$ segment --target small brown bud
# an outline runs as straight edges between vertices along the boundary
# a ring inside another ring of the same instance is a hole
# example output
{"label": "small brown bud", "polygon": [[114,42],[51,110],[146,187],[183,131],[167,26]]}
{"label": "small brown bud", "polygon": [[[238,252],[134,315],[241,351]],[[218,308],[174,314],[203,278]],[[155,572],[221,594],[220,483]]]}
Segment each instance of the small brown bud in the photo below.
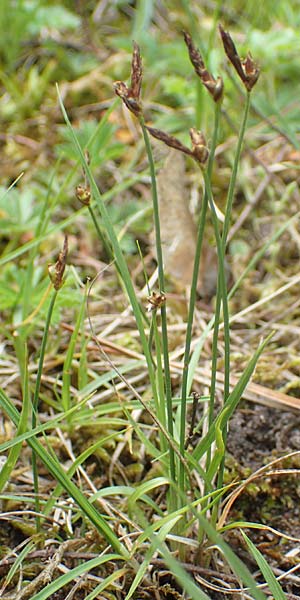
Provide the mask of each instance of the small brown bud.
{"label": "small brown bud", "polygon": [[250,52],[248,52],[246,59],[242,61],[242,65],[246,78],[247,82],[246,80],[245,84],[248,90],[250,91],[257,81],[260,73],[259,69],[253,60]]}
{"label": "small brown bud", "polygon": [[242,61],[239,56],[233,41],[229,33],[224,30],[220,24],[219,29],[221,36],[225,52],[228,58],[234,67],[237,73],[248,91],[250,92],[257,81],[260,73],[259,69],[253,60],[251,55],[249,52],[246,59]]}
{"label": "small brown bud", "polygon": [[160,308],[164,305],[166,301],[166,297],[165,294],[152,291],[151,295],[147,297],[148,302],[147,309],[148,312],[154,311]]}
{"label": "small brown bud", "polygon": [[202,165],[206,164],[209,154],[205,137],[201,131],[198,131],[194,128],[190,128],[190,135],[192,143],[192,151],[193,155],[198,162]]}
{"label": "small brown bud", "polygon": [[91,192],[89,187],[81,186],[83,185],[78,185],[75,191],[77,199],[84,205],[90,205],[91,197]]}
{"label": "small brown bud", "polygon": [[48,267],[48,272],[50,279],[54,286],[55,290],[59,290],[63,284],[63,277],[65,269],[68,250],[68,241],[66,235],[64,239],[63,249],[59,254],[58,259],[55,265],[49,264]]}
{"label": "small brown bud", "polygon": [[219,77],[216,80],[212,75],[206,68],[200,52],[195,46],[191,37],[190,34],[184,31],[183,33],[185,42],[188,49],[190,59],[194,67],[194,70],[201,80],[203,84],[207,89],[211,95],[214,101],[217,102],[221,100],[223,95],[223,81],[221,77]]}

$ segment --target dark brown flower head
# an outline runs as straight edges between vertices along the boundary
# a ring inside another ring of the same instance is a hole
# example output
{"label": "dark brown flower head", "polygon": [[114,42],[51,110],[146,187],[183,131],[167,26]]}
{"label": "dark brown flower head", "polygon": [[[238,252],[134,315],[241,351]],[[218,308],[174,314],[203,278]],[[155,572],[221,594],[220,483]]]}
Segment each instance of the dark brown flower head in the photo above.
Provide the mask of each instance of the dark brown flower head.
{"label": "dark brown flower head", "polygon": [[190,59],[196,73],[199,77],[204,85],[207,89],[211,95],[215,102],[217,102],[222,99],[223,93],[223,81],[221,77],[218,77],[216,80],[206,68],[200,52],[195,46],[191,37],[190,34],[184,31],[183,33],[185,42],[188,49]]}
{"label": "dark brown flower head", "polygon": [[248,53],[246,60],[242,60],[239,56],[233,41],[229,33],[224,30],[220,24],[219,29],[221,36],[225,52],[228,58],[234,67],[240,78],[248,91],[250,92],[254,86],[258,79],[260,71],[255,62],[254,62],[250,53]]}
{"label": "dark brown flower head", "polygon": [[148,303],[147,308],[148,312],[154,311],[162,307],[165,303],[166,302],[166,298],[165,294],[152,291],[151,295],[147,297]]}
{"label": "dark brown flower head", "polygon": [[158,129],[147,126],[147,130],[148,130],[151,136],[163,142],[168,146],[173,148],[195,159],[199,163],[203,166],[206,162],[209,154],[203,134],[195,129],[190,129],[190,135],[192,143],[192,150],[183,144],[175,137]]}
{"label": "dark brown flower head", "polygon": [[91,192],[89,186],[78,185],[75,191],[77,199],[84,205],[90,205],[91,197]]}
{"label": "dark brown flower head", "polygon": [[48,271],[50,279],[55,289],[58,290],[62,287],[63,283],[63,277],[65,269],[68,250],[68,241],[66,235],[64,239],[63,249],[59,254],[58,259],[55,265],[49,264],[48,267]]}
{"label": "dark brown flower head", "polygon": [[142,75],[142,63],[139,46],[134,41],[133,46],[133,51],[131,67],[131,82],[129,88],[123,81],[118,81],[114,83],[115,93],[119,96],[130,111],[137,117],[141,115],[142,111],[140,93],[141,93]]}

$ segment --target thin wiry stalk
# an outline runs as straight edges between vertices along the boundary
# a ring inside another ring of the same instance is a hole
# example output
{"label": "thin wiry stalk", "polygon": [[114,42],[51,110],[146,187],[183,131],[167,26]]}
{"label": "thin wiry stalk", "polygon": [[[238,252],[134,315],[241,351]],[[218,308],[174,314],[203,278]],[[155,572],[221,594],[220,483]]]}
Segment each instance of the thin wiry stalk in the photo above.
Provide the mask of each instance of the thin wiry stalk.
{"label": "thin wiry stalk", "polygon": [[[153,332],[153,338],[155,347],[156,367],[157,393],[157,401],[156,410],[157,416],[160,422],[167,431],[165,398],[164,379],[162,359],[161,338],[159,331],[158,332],[157,316],[154,311],[153,316],[152,314],[151,328]],[[168,454],[168,441],[159,428],[160,447],[162,454]]]}
{"label": "thin wiry stalk", "polygon": [[[208,421],[208,428],[210,429],[213,423],[215,400],[216,379],[218,350],[218,336],[220,320],[221,302],[223,309],[224,331],[224,344],[225,348],[224,359],[224,404],[229,396],[230,390],[229,386],[230,380],[230,336],[229,315],[227,289],[224,256],[222,240],[219,230],[218,220],[212,196],[210,181],[205,173],[204,174],[206,187],[209,199],[217,247],[218,259],[218,279],[216,303],[214,330],[212,349],[212,357],[211,380]],[[211,447],[206,453],[206,472],[208,475],[211,464]],[[210,483],[205,486],[205,494],[212,488],[212,481],[215,474],[213,471]],[[225,449],[225,434],[221,431],[222,441],[222,449]],[[215,517],[218,513],[218,509],[219,503],[212,509]],[[224,450],[219,469],[223,470]],[[202,541],[203,531],[199,530],[200,537],[198,541]],[[220,489],[221,485],[216,489]]]}
{"label": "thin wiry stalk", "polygon": [[246,99],[246,103],[242,122],[239,134],[237,145],[236,153],[234,159],[228,192],[225,213],[225,217],[222,237],[223,251],[225,254],[225,251],[227,240],[230,223],[231,213],[237,174],[241,153],[246,127],[249,112],[250,104],[250,92],[247,92]]}
{"label": "thin wiry stalk", "polygon": [[[222,236],[222,253],[223,251],[222,263],[225,259],[225,253],[228,234],[230,223],[231,213],[238,168],[245,131],[250,104],[250,93],[247,93],[247,100],[238,139],[237,148],[234,160],[228,192],[225,213],[225,217]],[[208,426],[210,426],[213,420],[214,403],[216,386],[217,354],[218,337],[220,320],[221,304],[222,296],[220,288],[220,277],[218,276],[214,323],[214,330],[212,346],[212,372],[210,392],[210,398],[208,420]],[[226,347],[225,349],[225,363],[228,367],[228,372],[225,365],[224,390],[224,403],[229,395],[229,378],[230,362],[228,357],[226,357]],[[209,466],[210,458],[210,454],[207,455],[207,469]]]}
{"label": "thin wiry stalk", "polygon": [[[208,201],[208,192],[205,186],[205,189],[200,217],[199,220],[196,246],[194,263],[190,295],[186,336],[182,382],[181,401],[180,424],[180,453],[184,454],[185,441],[186,421],[187,388],[191,341],[192,337],[192,330],[195,306],[200,261],[201,251],[204,234]],[[216,102],[215,109],[215,122],[212,143],[207,170],[208,177],[210,180],[214,157],[218,134],[221,109],[220,104]],[[179,487],[184,492],[184,470],[180,464],[179,473]]]}
{"label": "thin wiry stalk", "polygon": [[[224,255],[223,251],[222,240],[219,230],[218,219],[213,201],[210,182],[207,173],[204,173],[206,189],[208,194],[208,198],[211,210],[217,248],[218,258],[218,312],[215,316],[215,321],[218,330],[220,315],[220,305],[222,300],[224,327],[224,344],[225,348],[224,365],[224,403],[229,396],[230,386],[230,338],[229,315],[226,278]],[[216,368],[217,348],[215,345],[213,348],[213,364],[215,368],[212,367],[212,383],[215,389]],[[214,398],[211,393],[212,406],[214,402]]]}
{"label": "thin wiry stalk", "polygon": [[[155,168],[151,146],[147,130],[142,115],[139,119],[143,134],[150,170],[152,189],[152,195],[154,219],[158,270],[160,293],[164,293],[165,287],[162,249],[160,227],[159,207],[156,181]],[[161,308],[162,342],[164,366],[165,388],[166,398],[168,433],[173,437],[173,421],[172,398],[171,379],[169,361],[168,338],[167,323],[166,306],[164,303]],[[169,450],[170,458],[170,472],[171,478],[174,482],[176,478],[175,459],[173,450],[170,446]]]}
{"label": "thin wiry stalk", "polygon": [[[241,127],[240,129],[236,153],[235,155],[230,182],[227,199],[222,239],[223,261],[224,261],[227,239],[229,230],[232,206],[239,162],[241,154],[242,146],[246,128],[250,105],[250,92],[247,92],[245,109]],[[219,468],[217,480],[217,488],[222,488],[224,476],[225,456],[224,456]],[[225,380],[224,383],[224,401],[225,403],[229,395],[230,358],[229,360],[228,371],[228,394],[225,395]],[[214,508],[212,516],[212,521],[214,524],[217,520],[218,507],[217,504]],[[226,445],[227,435],[227,428],[225,428],[223,434],[223,439],[224,445]],[[225,336],[225,314],[224,316],[224,338]],[[226,376],[226,355],[225,357],[225,378]],[[229,322],[228,324],[228,334],[229,332]]]}
{"label": "thin wiry stalk", "polygon": [[[50,302],[45,324],[41,346],[37,375],[33,399],[32,412],[32,428],[34,429],[37,424],[37,419],[41,382],[46,346],[53,310],[57,296],[58,290],[54,289]],[[36,454],[34,448],[32,450],[32,462],[33,476],[35,499],[35,506],[36,512],[40,514],[40,506],[38,494],[39,494],[38,471],[37,467]],[[37,513],[36,519],[36,525],[37,533],[40,529],[40,518]]]}
{"label": "thin wiry stalk", "polygon": [[[188,315],[183,366],[181,400],[180,427],[180,452],[184,452],[185,439],[186,419],[187,386],[188,380],[188,369],[189,365],[191,344],[193,323],[195,307],[200,259],[205,225],[208,202],[208,193],[205,186],[205,189],[201,213],[199,221],[196,247],[191,288]],[[207,170],[208,178],[210,179],[213,165],[215,150],[217,143],[220,119],[221,109],[220,103],[216,103],[215,108],[215,122],[211,149],[209,157]],[[184,471],[180,465],[179,478],[179,485],[181,490],[184,491]]]}
{"label": "thin wiry stalk", "polygon": [[100,241],[101,241],[106,255],[109,261],[113,260],[113,254],[112,249],[107,238],[107,237],[101,228],[100,228],[94,212],[93,207],[89,204],[88,209],[91,217]]}

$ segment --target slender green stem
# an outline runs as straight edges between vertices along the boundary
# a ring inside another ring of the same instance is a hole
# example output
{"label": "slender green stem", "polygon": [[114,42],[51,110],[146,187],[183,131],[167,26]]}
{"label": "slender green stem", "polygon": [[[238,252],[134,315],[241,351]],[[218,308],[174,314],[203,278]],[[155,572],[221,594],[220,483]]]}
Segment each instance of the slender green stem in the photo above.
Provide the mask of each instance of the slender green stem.
{"label": "slender green stem", "polygon": [[[226,207],[222,239],[223,263],[224,264],[225,253],[230,223],[231,213],[238,168],[241,155],[242,146],[245,134],[246,127],[250,106],[250,92],[247,92],[245,109],[239,134],[237,148],[234,160],[228,193]],[[224,377],[226,379],[228,387],[228,393],[225,394],[225,380],[224,383],[224,402],[226,402],[229,395],[230,357],[226,362],[226,345],[225,348],[225,372]],[[222,488],[224,476],[225,455],[222,460],[218,471],[217,484],[218,489]],[[212,523],[216,523],[218,512],[218,505],[215,505],[212,514]],[[227,428],[225,428],[223,432],[223,440],[224,448],[226,447],[227,433]],[[225,313],[224,316],[224,337],[226,341],[226,330],[227,326],[225,323]],[[228,321],[228,337],[229,335],[229,319]],[[228,373],[226,378],[226,369],[228,367]],[[226,303],[228,307],[228,295],[227,297]],[[223,314],[224,312],[224,305],[223,307]]]}
{"label": "slender green stem", "polygon": [[[233,200],[238,168],[245,131],[250,104],[250,94],[248,93],[242,122],[239,134],[236,153],[234,160],[227,198],[223,231],[222,236],[222,262],[224,265],[225,257],[225,253],[230,221]],[[214,322],[214,330],[212,346],[212,372],[210,392],[210,397],[208,421],[210,427],[213,419],[214,402],[216,385],[217,355],[218,335],[219,332],[221,305],[222,297],[220,276],[218,280]],[[225,403],[229,393],[230,359],[226,352],[229,347],[225,344],[225,365],[224,388],[224,401]],[[208,454],[208,464],[210,460],[210,456]],[[229,328],[227,334],[229,341]],[[225,327],[225,317],[224,319],[224,329]],[[227,302],[228,304],[228,295]]]}
{"label": "slender green stem", "polygon": [[[180,423],[180,453],[184,454],[185,441],[186,423],[187,386],[188,382],[188,373],[193,322],[195,306],[200,260],[205,227],[208,202],[208,191],[205,185],[205,189],[202,206],[198,227],[195,255],[190,295],[185,346],[184,361],[182,381]],[[212,171],[215,150],[218,134],[221,108],[218,102],[215,107],[215,120],[212,145],[207,170],[208,179],[210,179]],[[181,490],[184,491],[184,469],[182,463],[179,468],[179,485]]]}
{"label": "slender green stem", "polygon": [[[230,392],[229,384],[230,380],[230,338],[229,315],[227,289],[226,280],[225,265],[222,240],[219,230],[219,226],[218,219],[213,201],[210,182],[207,174],[204,174],[207,191],[211,210],[218,255],[218,279],[217,296],[215,314],[215,322],[212,351],[212,361],[211,382],[208,421],[208,430],[212,428],[215,397],[217,363],[218,347],[217,349],[220,318],[221,302],[223,307],[224,331],[224,344],[225,348],[224,357],[224,402],[225,404]],[[206,473],[210,474],[211,458],[211,448],[206,453]],[[209,476],[211,480],[209,484],[205,486],[205,494],[212,488],[212,481],[216,472],[212,472]],[[222,443],[220,445],[219,452],[225,447],[222,432],[219,433],[222,438]],[[219,502],[213,510],[215,516],[218,514],[218,510]],[[224,456],[224,452],[220,463],[223,464]],[[199,530],[200,536],[204,533]],[[221,485],[216,489],[220,489]]]}
{"label": "slender green stem", "polygon": [[247,92],[245,109],[241,126],[238,139],[236,153],[234,159],[229,187],[228,191],[227,198],[225,213],[225,217],[222,236],[223,252],[225,253],[226,246],[230,223],[232,206],[237,175],[238,168],[241,154],[242,146],[244,138],[249,111],[250,105],[250,92]]}
{"label": "slender green stem", "polygon": [[[167,427],[166,422],[166,408],[164,400],[165,396],[164,383],[164,378],[162,361],[161,356],[161,341],[157,323],[157,316],[154,310],[151,326],[152,324],[155,343],[155,351],[157,367],[156,366],[157,378],[157,388],[158,392],[157,413],[158,418],[165,428]],[[160,446],[163,453],[166,453],[168,450],[167,445],[167,441],[163,435],[161,431],[159,431],[160,439]]]}
{"label": "slender green stem", "polygon": [[106,256],[109,261],[113,260],[113,254],[111,246],[104,231],[100,228],[93,209],[91,205],[89,205],[88,208],[91,217],[96,230],[98,236],[102,243]]}
{"label": "slender green stem", "polygon": [[[50,325],[53,311],[58,291],[59,290],[53,290],[48,311],[42,340],[36,381],[33,399],[32,412],[32,428],[35,428],[37,424],[37,419],[41,381],[46,347]],[[35,509],[38,514],[40,511],[40,506],[38,494],[39,494],[38,473],[35,449],[32,450],[32,462],[33,476],[35,499]],[[36,521],[36,526],[38,532],[40,529],[40,518],[37,514]]]}
{"label": "slender green stem", "polygon": [[210,181],[206,172],[204,173],[205,183],[207,189],[209,202],[211,210],[217,248],[218,258],[218,278],[220,286],[220,295],[222,299],[224,326],[224,344],[225,348],[224,367],[224,398],[225,402],[229,395],[230,361],[230,338],[229,315],[227,292],[226,277],[222,240],[219,229],[218,219],[213,201]]}
{"label": "slender green stem", "polygon": [[[143,134],[150,170],[152,189],[152,194],[154,221],[155,229],[156,246],[160,292],[164,293],[165,284],[164,275],[162,247],[160,229],[160,223],[158,197],[156,181],[155,168],[151,146],[148,134],[143,117],[140,117],[140,122]],[[166,307],[164,304],[161,308],[162,342],[164,367],[167,416],[168,432],[173,437],[173,417],[172,396],[171,379],[169,361],[167,321]],[[169,447],[170,459],[170,474],[173,481],[177,480],[176,479],[175,458],[173,449]]]}

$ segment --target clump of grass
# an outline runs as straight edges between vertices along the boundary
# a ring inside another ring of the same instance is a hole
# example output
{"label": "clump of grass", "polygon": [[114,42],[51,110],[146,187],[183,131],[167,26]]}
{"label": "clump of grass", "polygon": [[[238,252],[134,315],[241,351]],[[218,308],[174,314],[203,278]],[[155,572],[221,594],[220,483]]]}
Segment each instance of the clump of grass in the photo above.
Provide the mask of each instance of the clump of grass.
{"label": "clump of grass", "polygon": [[[63,489],[75,501],[80,517],[91,522],[115,553],[98,556],[44,587],[41,592],[34,590],[33,600],[48,598],[72,579],[105,562],[122,563],[122,567],[107,575],[88,597],[92,598],[111,586],[127,572],[133,574],[126,591],[126,600],[134,596],[143,579],[147,580],[147,570],[158,553],[188,598],[209,598],[180,562],[200,561],[203,567],[209,567],[212,553],[211,545],[218,547],[235,575],[257,600],[266,598],[246,567],[225,542],[218,528],[221,501],[228,489],[223,481],[228,423],[239,402],[270,336],[258,347],[234,388],[230,392],[230,322],[225,257],[235,187],[252,92],[260,73],[250,54],[242,61],[229,34],[219,27],[225,51],[245,87],[246,99],[227,197],[223,228],[219,225],[211,184],[215,150],[217,144],[224,88],[223,80],[209,72],[189,33],[185,32],[184,37],[192,64],[201,82],[208,91],[215,106],[214,127],[209,133],[212,143],[209,149],[204,133],[191,128],[191,149],[172,135],[146,124],[141,95],[143,69],[139,46],[134,42],[130,86],[121,81],[115,84],[116,93],[138,121],[149,161],[158,270],[158,289],[149,290],[150,319],[136,292],[119,240],[92,172],[86,152],[80,145],[69,120],[60,96],[61,108],[84,174],[84,184],[76,188],[76,197],[87,207],[108,258],[113,260],[129,301],[137,325],[143,357],[141,362],[146,365],[151,397],[146,400],[126,378],[126,373],[109,361],[112,371],[108,380],[112,386],[115,375],[127,384],[137,407],[142,408],[160,433],[154,443],[145,433],[144,427],[134,419],[130,405],[122,405],[127,433],[129,427],[135,431],[153,462],[159,466],[157,474],[135,486],[114,486],[98,491],[88,500],[72,481],[73,469],[66,473],[50,449],[48,453],[36,435],[46,430],[37,421],[41,378],[47,339],[54,304],[61,285],[66,259],[66,244],[51,276],[54,290],[45,327],[33,400],[31,431],[23,430],[27,412],[21,415],[4,392],[0,393],[2,407],[18,429],[14,445],[19,450],[21,441],[26,440],[32,449],[37,520],[38,530],[53,507],[52,499],[43,505],[39,501],[37,456],[59,484],[54,495],[59,495]],[[196,251],[190,291],[181,387],[179,398],[173,396],[169,347],[168,298],[166,292],[155,165],[149,135],[191,157],[195,162],[204,185],[201,213],[199,218]],[[192,391],[194,364],[191,347],[200,256],[209,214],[213,224],[218,260],[218,276],[214,318],[209,327],[214,327],[211,364],[212,372],[208,408],[203,429],[207,432],[192,445],[196,420],[197,403],[205,400]],[[215,398],[219,334],[222,323],[225,343],[223,405],[217,410]],[[285,596],[271,571],[245,534],[244,539],[269,585],[280,598]],[[104,501],[105,496],[121,496],[126,509],[117,517],[128,527],[122,537],[114,528],[115,514]],[[28,386],[27,353],[24,352],[23,396],[28,409]],[[69,399],[63,406],[63,418],[69,423],[75,411]],[[154,493],[158,488],[164,495],[164,509]],[[87,387],[83,393],[83,405],[90,399],[91,388]],[[79,457],[77,467],[94,449],[90,448]],[[100,499],[102,509],[107,511],[105,515],[95,506]],[[189,403],[192,407],[191,423],[187,411]],[[135,533],[132,541],[129,532]]]}

